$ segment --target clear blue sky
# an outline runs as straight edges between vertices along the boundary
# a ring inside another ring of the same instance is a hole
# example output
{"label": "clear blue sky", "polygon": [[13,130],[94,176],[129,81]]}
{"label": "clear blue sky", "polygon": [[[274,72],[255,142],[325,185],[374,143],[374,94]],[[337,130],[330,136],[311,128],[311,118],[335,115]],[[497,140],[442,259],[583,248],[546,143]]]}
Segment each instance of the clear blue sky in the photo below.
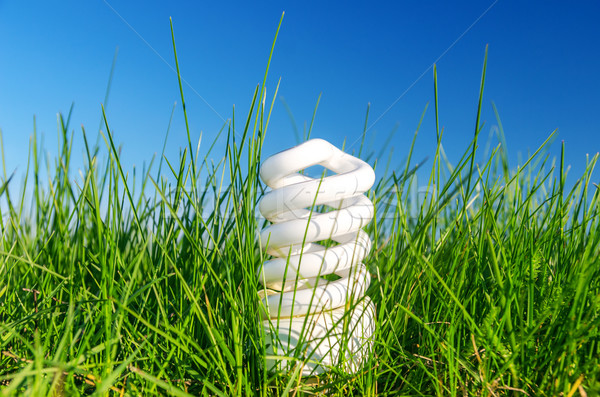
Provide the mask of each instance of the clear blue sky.
{"label": "clear blue sky", "polygon": [[[351,145],[361,137],[367,103],[371,104],[369,140],[377,147],[395,126],[399,127],[392,141],[397,165],[405,158],[412,135],[426,103],[431,102],[417,144],[415,161],[432,155],[435,144],[432,63],[437,61],[441,126],[445,128],[443,144],[451,160],[456,161],[472,139],[485,45],[490,44],[483,119],[487,121],[482,136],[480,159],[490,130],[497,126],[490,101],[495,101],[502,119],[513,166],[519,154],[535,150],[556,127],[560,130],[552,152],[558,153],[561,139],[565,141],[568,161],[576,174],[583,171],[586,153],[595,154],[600,148],[598,117],[600,113],[600,26],[598,22],[600,7],[594,0],[570,3],[559,1],[493,1],[352,3],[326,4],[319,2],[255,2],[75,1],[0,1],[0,124],[5,142],[7,168],[23,175],[34,114],[50,156],[56,155],[56,112],[67,112],[74,102],[71,129],[75,131],[74,164],[82,164],[81,124],[95,137],[115,48],[120,48],[106,112],[117,142],[123,145],[123,158],[126,168],[148,162],[154,153],[160,153],[173,104],[180,103],[168,19],[172,15],[182,76],[189,84],[185,90],[193,140],[203,131],[205,142],[211,141],[236,104],[239,121],[246,115],[255,86],[261,82],[275,30],[282,12],[286,12],[275,50],[267,92],[272,96],[277,80],[282,77],[279,94],[288,104],[300,129],[310,119],[318,94],[323,93],[313,133],[340,146],[345,138]],[[296,143],[289,117],[281,100],[277,100],[264,154],[271,154]],[[167,156],[174,159],[187,140],[181,109],[178,105],[167,145]]]}

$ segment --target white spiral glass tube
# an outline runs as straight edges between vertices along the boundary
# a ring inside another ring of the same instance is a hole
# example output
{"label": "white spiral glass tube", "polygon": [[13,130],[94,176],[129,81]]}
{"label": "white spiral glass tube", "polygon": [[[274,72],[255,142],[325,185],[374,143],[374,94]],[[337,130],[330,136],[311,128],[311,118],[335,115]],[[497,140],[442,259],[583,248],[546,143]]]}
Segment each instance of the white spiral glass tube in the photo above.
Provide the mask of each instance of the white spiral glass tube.
{"label": "white spiral glass tube", "polygon": [[[371,241],[362,228],[373,219],[373,203],[363,194],[374,184],[375,176],[373,169],[366,162],[347,154],[322,139],[313,139],[264,160],[260,170],[261,179],[272,189],[263,196],[259,203],[260,211],[272,224],[261,231],[260,236],[262,246],[273,259],[264,262],[257,272],[262,286],[263,319],[268,369],[292,367],[297,357],[305,363],[301,373],[306,376],[322,373],[339,364],[348,372],[355,372],[365,361],[371,351],[375,312],[373,304],[365,294],[370,282],[370,276],[362,261],[370,251]],[[320,178],[312,178],[298,172],[313,165],[319,165],[337,174]],[[330,207],[331,211],[323,212],[311,211],[317,206]],[[334,242],[328,247],[317,243],[327,240]]]}

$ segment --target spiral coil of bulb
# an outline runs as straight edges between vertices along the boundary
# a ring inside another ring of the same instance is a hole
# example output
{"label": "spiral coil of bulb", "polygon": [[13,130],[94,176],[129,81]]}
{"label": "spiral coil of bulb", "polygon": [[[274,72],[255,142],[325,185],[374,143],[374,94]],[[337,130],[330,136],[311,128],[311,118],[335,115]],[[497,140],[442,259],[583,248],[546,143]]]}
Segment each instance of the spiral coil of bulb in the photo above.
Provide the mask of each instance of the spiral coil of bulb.
{"label": "spiral coil of bulb", "polygon": [[[264,195],[259,204],[259,210],[272,224],[260,232],[262,247],[274,258],[263,263],[258,270],[258,276],[265,289],[261,291],[263,298],[263,325],[265,329],[268,367],[283,369],[290,360],[281,360],[276,357],[295,357],[304,360],[303,375],[319,374],[340,363],[346,372],[354,372],[363,364],[372,346],[371,338],[374,331],[374,305],[365,294],[370,282],[370,276],[362,261],[370,251],[371,241],[362,228],[372,220],[374,212],[373,203],[363,194],[373,185],[375,177],[373,169],[363,161],[347,154],[322,139],[314,139],[277,154],[264,161],[260,170],[261,179],[272,189]],[[321,165],[337,174],[322,178],[312,178],[298,172],[313,165]],[[327,212],[310,211],[318,205],[334,208]],[[329,248],[317,243],[331,239],[335,244]],[[335,275],[339,278],[333,281],[329,275]]]}

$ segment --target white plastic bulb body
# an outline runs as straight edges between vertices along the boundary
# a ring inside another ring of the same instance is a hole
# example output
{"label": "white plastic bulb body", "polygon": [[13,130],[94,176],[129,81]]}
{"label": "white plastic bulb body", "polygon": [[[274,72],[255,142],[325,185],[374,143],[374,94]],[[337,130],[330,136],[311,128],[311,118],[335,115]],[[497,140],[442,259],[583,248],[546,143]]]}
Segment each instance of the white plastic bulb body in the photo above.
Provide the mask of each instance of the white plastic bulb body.
{"label": "white plastic bulb body", "polygon": [[[370,276],[363,262],[371,248],[371,241],[362,228],[371,221],[374,215],[373,203],[363,194],[374,184],[375,173],[367,163],[343,152],[325,140],[314,139],[274,155],[263,162],[260,171],[261,180],[272,189],[259,201],[259,211],[271,224],[260,232],[261,245],[273,259],[264,262],[260,267],[257,275],[262,285],[263,322],[266,338],[267,368],[290,369],[299,362],[303,363],[302,374],[306,376],[320,374],[340,364],[345,372],[355,372],[364,364],[371,351],[375,320],[375,307],[365,294],[370,282]],[[298,172],[317,164],[336,174],[320,178],[313,178]],[[326,212],[317,212],[316,207],[332,209]],[[327,247],[317,242],[330,241]]]}

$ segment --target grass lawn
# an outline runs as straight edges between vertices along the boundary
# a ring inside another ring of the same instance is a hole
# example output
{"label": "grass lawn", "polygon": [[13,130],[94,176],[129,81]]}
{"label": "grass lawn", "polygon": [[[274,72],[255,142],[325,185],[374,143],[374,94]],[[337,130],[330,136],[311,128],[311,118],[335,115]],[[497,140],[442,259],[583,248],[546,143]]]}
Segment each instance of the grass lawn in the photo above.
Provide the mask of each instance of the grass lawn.
{"label": "grass lawn", "polygon": [[[266,224],[257,214],[257,203],[265,189],[258,176],[263,142],[271,138],[267,130],[276,95],[264,102],[264,84],[256,89],[249,114],[234,116],[221,132],[228,145],[202,144],[209,152],[201,158],[191,137],[178,159],[157,158],[149,169],[136,174],[122,168],[106,115],[100,147],[93,146],[85,130],[72,130],[68,116],[59,119],[60,151],[46,175],[35,133],[30,147],[25,184],[19,188],[5,169],[1,176],[0,305],[0,392],[5,395],[285,395],[301,392],[336,395],[469,395],[590,396],[600,394],[600,239],[599,190],[591,175],[599,155],[588,159],[588,167],[573,186],[567,190],[565,156],[552,160],[545,151],[552,136],[522,165],[510,165],[503,145],[497,145],[483,163],[476,160],[485,74],[485,61],[475,131],[459,163],[449,164],[444,155],[442,130],[437,131],[438,143],[429,163],[428,198],[419,202],[412,199],[416,171],[411,146],[402,169],[391,169],[364,148],[359,156],[383,174],[368,193],[376,208],[376,216],[366,229],[374,244],[366,263],[372,279],[368,294],[377,309],[373,352],[366,366],[353,375],[335,369],[317,378],[301,379],[302,360],[292,361],[292,372],[266,372],[256,270],[265,258],[256,235]],[[74,134],[84,139],[87,160],[83,170],[70,167]],[[436,90],[432,112],[438,115]]]}

